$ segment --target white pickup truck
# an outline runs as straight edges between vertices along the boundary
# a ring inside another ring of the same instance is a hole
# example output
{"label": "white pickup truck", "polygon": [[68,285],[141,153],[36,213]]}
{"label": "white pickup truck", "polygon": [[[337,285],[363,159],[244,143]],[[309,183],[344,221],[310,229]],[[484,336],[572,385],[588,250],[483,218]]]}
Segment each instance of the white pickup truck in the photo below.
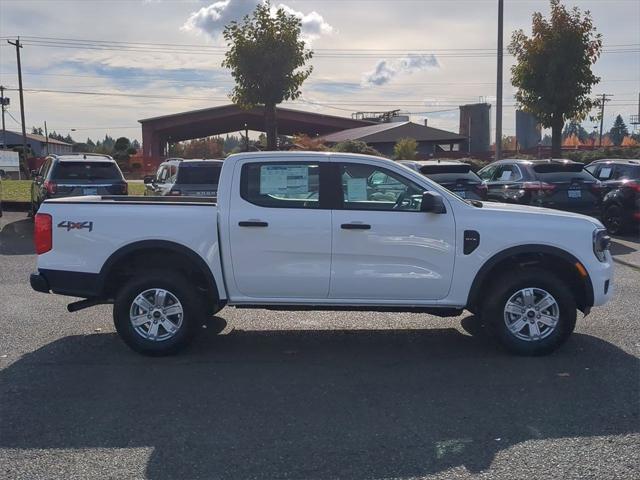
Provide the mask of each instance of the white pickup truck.
{"label": "white pickup truck", "polygon": [[517,354],[538,355],[550,352],[563,343],[574,329],[578,309],[587,314],[593,306],[603,305],[612,295],[612,260],[608,250],[609,238],[601,223],[594,218],[542,208],[464,200],[425,177],[393,161],[364,155],[308,152],[234,154],[224,161],[216,199],[156,197],[78,197],[44,201],[34,221],[38,271],[30,277],[34,290],[85,298],[69,305],[70,312],[101,303],[113,303],[115,327],[124,341],[137,352],[153,355],[170,354],[185,346],[206,318],[227,305],[236,307],[300,310],[412,311],[452,317],[467,309],[485,321],[507,349]]}

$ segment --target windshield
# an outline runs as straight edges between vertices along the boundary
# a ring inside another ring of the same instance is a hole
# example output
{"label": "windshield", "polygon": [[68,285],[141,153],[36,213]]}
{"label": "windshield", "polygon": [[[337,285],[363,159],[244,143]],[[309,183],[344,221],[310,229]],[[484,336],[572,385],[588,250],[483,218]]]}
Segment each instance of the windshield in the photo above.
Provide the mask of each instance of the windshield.
{"label": "windshield", "polygon": [[89,162],[59,162],[55,167],[52,174],[52,179],[57,180],[123,180],[121,173],[114,162],[100,162],[93,161]]}
{"label": "windshield", "polygon": [[216,185],[218,184],[221,171],[221,165],[214,164],[210,165],[190,166],[187,167],[181,166],[178,170],[177,183],[184,184],[211,184]]}

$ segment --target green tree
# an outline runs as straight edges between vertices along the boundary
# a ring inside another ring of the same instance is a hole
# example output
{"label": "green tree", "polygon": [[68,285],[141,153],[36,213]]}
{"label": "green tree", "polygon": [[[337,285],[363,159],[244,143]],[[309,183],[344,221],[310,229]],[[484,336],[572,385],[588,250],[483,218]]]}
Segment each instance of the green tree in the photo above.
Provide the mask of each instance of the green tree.
{"label": "green tree", "polygon": [[119,137],[115,142],[114,147],[114,151],[119,152],[123,152],[127,150],[130,146],[130,141],[128,138],[124,137]]}
{"label": "green tree", "polygon": [[402,138],[397,141],[394,147],[394,158],[397,160],[415,160],[416,158],[418,145],[416,140],[412,138]]}
{"label": "green tree", "polygon": [[42,136],[44,135],[43,130],[41,127],[32,127],[32,129],[31,133],[36,135],[40,135]]}
{"label": "green tree", "polygon": [[609,136],[613,142],[616,146],[620,146],[625,137],[629,135],[628,129],[621,115],[617,115],[614,124],[609,133]]}
{"label": "green tree", "polygon": [[347,141],[340,142],[334,145],[331,149],[333,151],[340,152],[353,153],[357,153],[378,156],[382,156],[380,152],[366,144],[365,142],[357,140],[345,140]]}
{"label": "green tree", "polygon": [[516,64],[511,68],[513,86],[517,87],[516,98],[517,102],[524,110],[536,115],[543,126],[552,129],[552,156],[559,156],[561,152],[562,131],[565,120],[572,119],[578,121],[583,120],[596,103],[589,96],[593,85],[597,84],[601,78],[594,75],[591,68],[599,57],[602,47],[602,37],[597,33],[589,12],[582,13],[577,7],[569,10],[557,0],[550,0],[551,8],[550,19],[544,18],[540,12],[533,13],[532,23],[532,36],[528,36],[521,30],[514,31],[508,50],[515,56]]}
{"label": "green tree", "polygon": [[229,69],[235,80],[235,86],[230,97],[235,103],[244,108],[252,108],[260,105],[264,107],[265,125],[268,150],[275,150],[277,146],[277,128],[276,105],[284,101],[298,98],[301,94],[300,87],[313,71],[311,65],[305,68],[305,64],[312,58],[313,52],[305,48],[305,43],[301,39],[301,20],[279,7],[274,13],[269,2],[258,4],[252,14],[245,16],[241,23],[233,21],[225,27],[223,34],[228,47],[222,66]]}

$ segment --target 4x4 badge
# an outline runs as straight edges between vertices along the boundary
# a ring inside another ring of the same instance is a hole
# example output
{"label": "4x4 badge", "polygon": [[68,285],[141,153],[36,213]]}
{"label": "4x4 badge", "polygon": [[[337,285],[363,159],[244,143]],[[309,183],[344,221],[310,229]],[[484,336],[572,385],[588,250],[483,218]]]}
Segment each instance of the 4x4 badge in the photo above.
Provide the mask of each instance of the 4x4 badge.
{"label": "4x4 badge", "polygon": [[88,229],[90,233],[93,228],[93,222],[91,221],[78,222],[66,221],[62,221],[56,226],[59,228],[64,228],[68,231],[75,229],[81,230],[82,229]]}

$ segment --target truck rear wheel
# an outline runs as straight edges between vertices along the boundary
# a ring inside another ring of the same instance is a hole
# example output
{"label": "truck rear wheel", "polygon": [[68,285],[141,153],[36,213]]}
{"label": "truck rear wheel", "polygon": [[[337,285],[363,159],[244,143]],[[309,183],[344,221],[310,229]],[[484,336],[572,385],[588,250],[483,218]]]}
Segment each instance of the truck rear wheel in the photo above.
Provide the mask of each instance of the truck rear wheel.
{"label": "truck rear wheel", "polygon": [[529,268],[508,273],[496,279],[482,308],[482,316],[505,348],[511,352],[519,355],[534,356],[549,354],[563,344],[574,330],[576,319],[576,302],[568,285],[552,273],[538,268]]}
{"label": "truck rear wheel", "polygon": [[178,273],[167,271],[153,271],[141,277],[135,278],[126,283],[116,296],[113,313],[115,328],[124,342],[135,351],[145,355],[160,356],[174,354],[188,345],[199,326],[203,323],[206,314],[203,303],[186,278]]}

